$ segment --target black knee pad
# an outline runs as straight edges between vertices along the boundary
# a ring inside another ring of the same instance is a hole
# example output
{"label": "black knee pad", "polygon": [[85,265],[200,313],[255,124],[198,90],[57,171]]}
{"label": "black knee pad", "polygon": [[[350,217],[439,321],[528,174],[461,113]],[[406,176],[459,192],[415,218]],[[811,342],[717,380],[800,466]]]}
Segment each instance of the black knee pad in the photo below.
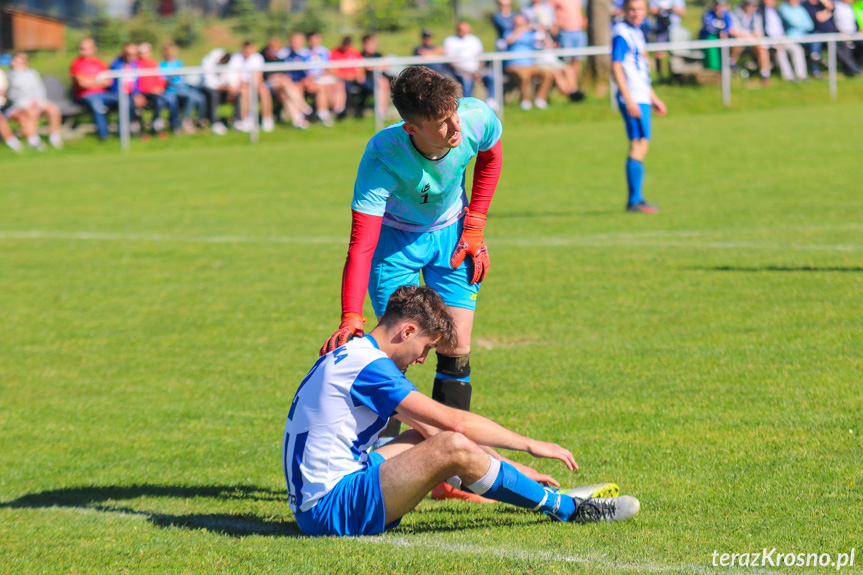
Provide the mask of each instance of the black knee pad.
{"label": "black knee pad", "polygon": [[470,376],[469,354],[458,356],[453,356],[437,353],[437,372],[439,377],[435,377],[432,395],[434,400],[453,408],[469,411],[472,388],[470,383],[455,378],[464,378]]}

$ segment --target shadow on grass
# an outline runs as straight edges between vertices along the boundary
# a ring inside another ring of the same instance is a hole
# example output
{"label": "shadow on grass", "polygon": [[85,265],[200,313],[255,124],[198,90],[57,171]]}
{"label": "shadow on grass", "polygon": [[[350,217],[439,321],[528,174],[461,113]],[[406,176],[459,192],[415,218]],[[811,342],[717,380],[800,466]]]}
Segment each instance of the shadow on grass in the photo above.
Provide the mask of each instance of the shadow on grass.
{"label": "shadow on grass", "polygon": [[[212,514],[172,514],[134,508],[119,502],[143,498],[159,498],[182,499],[208,498],[223,501],[287,502],[285,492],[247,485],[179,486],[142,484],[129,486],[89,486],[51,490],[25,495],[9,502],[0,502],[0,508],[63,508],[91,510],[108,513],[118,513],[142,517],[154,525],[164,528],[175,527],[198,530],[202,529],[215,533],[239,538],[253,535],[275,537],[305,537],[294,520],[265,519],[256,515],[220,513]],[[486,529],[500,524],[500,517],[476,517],[476,504],[461,503],[416,510],[407,516],[415,519],[405,526],[396,530],[408,533],[462,531],[472,529]],[[540,522],[525,510],[498,505],[494,515],[516,513],[524,516],[524,525]]]}
{"label": "shadow on grass", "polygon": [[706,268],[695,268],[700,270],[715,271],[746,272],[837,272],[858,273],[863,272],[863,267],[856,266],[842,267],[836,267],[826,266],[822,267],[810,266],[798,266],[794,267],[780,266],[746,267],[724,266]]}
{"label": "shadow on grass", "polygon": [[245,485],[199,486],[144,485],[126,486],[91,486],[51,490],[25,495],[13,501],[0,503],[0,508],[49,508],[54,507],[88,509],[111,513],[121,513],[139,516],[160,527],[179,527],[191,529],[204,529],[216,533],[237,537],[260,535],[279,537],[298,537],[303,535],[294,520],[268,520],[252,515],[218,514],[191,514],[175,515],[139,510],[115,504],[115,502],[146,497],[183,499],[208,498],[225,501],[236,500],[265,501],[286,501],[285,492]]}

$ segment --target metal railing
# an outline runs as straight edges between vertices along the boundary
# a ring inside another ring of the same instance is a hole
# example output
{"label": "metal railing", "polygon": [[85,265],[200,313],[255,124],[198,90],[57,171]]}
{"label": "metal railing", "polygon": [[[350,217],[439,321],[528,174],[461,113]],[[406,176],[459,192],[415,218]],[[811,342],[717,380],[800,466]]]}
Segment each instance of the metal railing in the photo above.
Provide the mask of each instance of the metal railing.
{"label": "metal railing", "polygon": [[[491,62],[495,90],[494,97],[500,104],[498,114],[503,121],[503,70],[505,61],[520,58],[539,58],[543,56],[565,57],[610,55],[610,46],[597,46],[583,48],[555,49],[537,51],[484,53],[475,58],[456,58],[444,56],[417,56],[403,57],[387,56],[379,58],[323,62],[269,63],[252,69],[240,70],[228,65],[205,67],[185,67],[168,70],[159,68],[109,71],[102,73],[99,77],[117,79],[122,86],[122,79],[150,76],[195,76],[209,74],[236,74],[264,72],[289,72],[316,69],[371,68],[374,79],[374,104],[382,97],[379,86],[384,70],[396,67],[437,63],[447,64],[466,61]],[[789,38],[728,39],[657,43],[647,44],[647,52],[698,51],[717,47],[721,52],[721,80],[723,104],[727,106],[731,105],[731,71],[729,63],[729,49],[736,47],[773,46],[819,42],[828,46],[828,80],[830,98],[837,99],[837,83],[836,42],[863,41],[863,32],[851,35],[841,34],[820,34]],[[120,88],[118,95],[119,105],[121,146],[124,151],[130,148],[129,94]],[[257,89],[249,89],[249,116],[257,118],[259,109]],[[385,119],[379,110],[380,106],[374,105],[376,130],[382,129]],[[250,141],[255,144],[259,139],[259,125],[253,121],[250,132]]]}

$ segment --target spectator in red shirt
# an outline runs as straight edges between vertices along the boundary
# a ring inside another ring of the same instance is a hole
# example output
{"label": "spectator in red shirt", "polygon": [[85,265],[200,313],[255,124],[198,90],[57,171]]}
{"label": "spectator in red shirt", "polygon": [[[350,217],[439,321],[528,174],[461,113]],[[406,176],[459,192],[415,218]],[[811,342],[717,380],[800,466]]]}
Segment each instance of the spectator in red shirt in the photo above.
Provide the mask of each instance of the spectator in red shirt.
{"label": "spectator in red shirt", "polygon": [[[365,70],[357,67],[345,67],[331,70],[343,87],[338,93],[344,100],[334,102],[334,110],[340,110],[339,117],[346,115],[346,107],[347,93],[353,89],[354,94],[357,90],[357,86],[361,84],[365,81]],[[351,36],[345,36],[340,45],[330,52],[330,57],[331,61],[336,61],[357,60],[362,58],[362,54],[353,45],[353,41]]]}
{"label": "spectator in red shirt", "polygon": [[[161,115],[164,109],[168,107],[171,127],[176,133],[180,130],[179,101],[176,94],[166,92],[167,83],[164,77],[160,76],[141,76],[138,80],[138,87],[154,110],[153,120],[153,130],[161,133],[166,125]],[[159,63],[152,58],[152,46],[146,42],[138,45],[138,69],[159,69]]]}
{"label": "spectator in red shirt", "polygon": [[107,114],[110,109],[116,109],[118,104],[117,94],[108,90],[112,83],[111,79],[101,79],[97,77],[100,73],[108,70],[107,64],[96,56],[96,45],[93,39],[87,38],[80,42],[78,49],[79,56],[72,63],[70,69],[70,75],[73,81],[73,91],[75,100],[90,109],[97,127],[99,138],[104,141],[108,136],[108,129]]}

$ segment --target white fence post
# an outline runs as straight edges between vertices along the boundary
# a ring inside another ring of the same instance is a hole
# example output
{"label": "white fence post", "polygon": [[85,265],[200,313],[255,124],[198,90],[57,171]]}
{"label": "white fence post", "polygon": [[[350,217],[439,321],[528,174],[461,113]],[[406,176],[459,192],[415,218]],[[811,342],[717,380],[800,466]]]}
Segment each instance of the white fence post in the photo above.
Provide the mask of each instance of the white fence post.
{"label": "white fence post", "polygon": [[[131,129],[130,114],[130,102],[129,97],[125,90],[124,82],[124,78],[117,78],[118,94],[119,132],[120,130],[121,150],[125,152],[129,150],[130,144],[130,133]],[[107,119],[107,110],[106,112],[106,121]]]}
{"label": "white fence post", "polygon": [[256,72],[251,72],[249,86],[248,118],[244,118],[243,121],[248,120],[252,121],[249,127],[250,143],[255,144],[259,142],[259,135],[260,123],[258,119],[258,87],[256,81]]}
{"label": "white fence post", "polygon": [[722,94],[723,102],[726,107],[731,106],[731,79],[730,56],[730,50],[728,46],[724,45],[721,48],[721,72]]}
{"label": "white fence post", "polygon": [[504,95],[503,64],[502,60],[497,59],[492,62],[494,89],[494,98],[498,105],[498,109],[496,112],[500,120],[503,121],[504,115]]}
{"label": "white fence post", "polygon": [[380,86],[382,75],[382,71],[377,66],[373,70],[373,80],[374,84],[373,99],[373,106],[375,122],[375,128],[376,132],[383,129],[384,119],[383,114],[379,112],[379,103],[383,96],[381,93]]}
{"label": "white fence post", "polygon": [[837,73],[836,50],[836,42],[831,40],[828,44],[828,72],[830,97],[834,100],[837,99]]}

